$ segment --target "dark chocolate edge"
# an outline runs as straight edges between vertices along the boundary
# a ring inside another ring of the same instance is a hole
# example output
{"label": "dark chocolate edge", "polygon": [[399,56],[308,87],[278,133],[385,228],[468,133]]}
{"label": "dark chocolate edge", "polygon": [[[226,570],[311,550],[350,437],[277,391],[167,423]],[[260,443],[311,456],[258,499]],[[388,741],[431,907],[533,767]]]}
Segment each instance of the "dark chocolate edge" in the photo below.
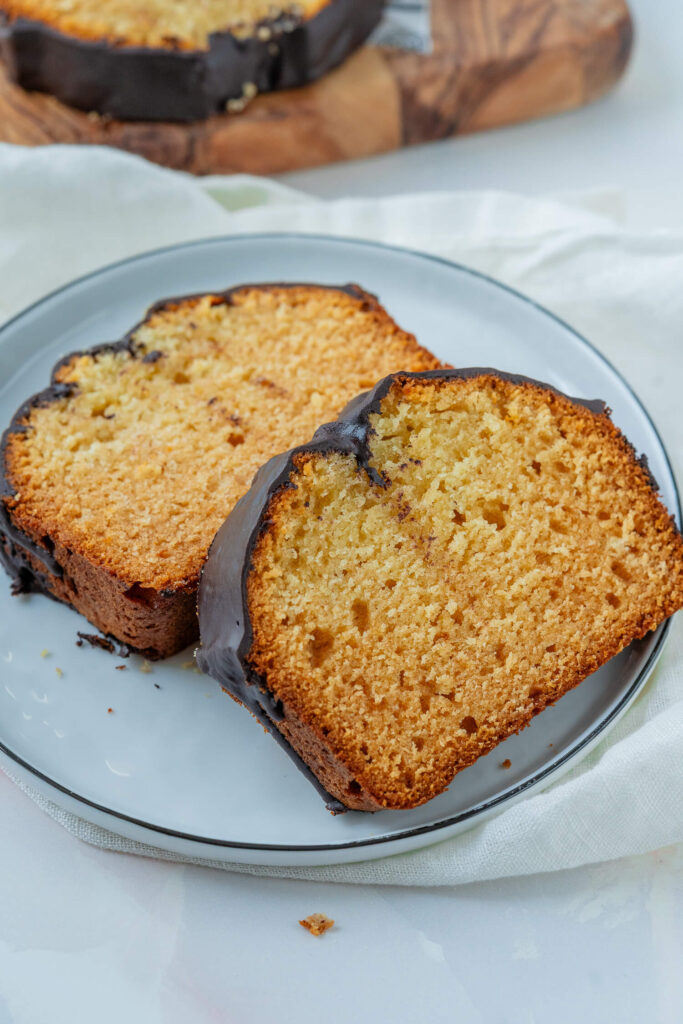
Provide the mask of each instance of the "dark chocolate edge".
{"label": "dark chocolate edge", "polygon": [[[278,283],[269,282],[240,284],[222,291],[194,293],[162,299],[150,306],[143,317],[122,339],[71,352],[60,358],[52,369],[49,386],[30,397],[20,406],[0,438],[0,563],[12,580],[12,590],[14,594],[38,593],[65,604],[51,592],[47,576],[39,574],[22,553],[28,552],[40,561],[53,576],[62,578],[63,570],[48,548],[40,545],[13,524],[5,499],[13,497],[16,493],[9,480],[6,460],[7,448],[11,434],[24,433],[29,428],[25,422],[33,408],[42,407],[71,394],[78,388],[75,384],[58,382],[56,378],[60,369],[78,357],[85,356],[95,357],[106,352],[128,352],[131,357],[150,362],[150,353],[143,354],[135,345],[135,335],[155,314],[168,308],[199,300],[207,296],[215,297],[220,303],[230,305],[235,294],[241,291],[292,288],[319,288],[343,293],[364,303],[370,310],[381,309],[378,299],[355,284],[340,286],[311,284],[296,282]],[[130,651],[145,656],[150,652],[130,647]],[[170,596],[174,591],[162,591],[162,596]]]}
{"label": "dark chocolate edge", "polygon": [[35,592],[41,592],[56,600],[47,587],[47,578],[37,574],[22,554],[24,550],[37,558],[53,576],[61,578],[63,574],[62,568],[54,558],[48,547],[40,545],[13,524],[5,500],[16,493],[7,476],[6,463],[6,450],[11,435],[25,433],[29,427],[23,422],[34,408],[43,407],[74,392],[73,385],[55,383],[54,379],[50,386],[35,394],[23,403],[15,413],[0,439],[0,562],[13,581],[12,589],[15,594]]}
{"label": "dark chocolate edge", "polygon": [[[519,385],[527,384],[547,390],[598,416],[610,416],[610,410],[603,401],[570,397],[546,382],[485,367],[394,373],[381,380],[373,389],[354,398],[334,422],[322,425],[309,443],[272,458],[259,469],[250,488],[234,508],[214,538],[201,574],[198,601],[201,641],[195,657],[201,670],[215,679],[259,720],[326,799],[333,813],[342,813],[349,809],[328,793],[274,724],[283,717],[282,705],[268,688],[265,678],[251,668],[247,659],[254,638],[248,611],[247,583],[254,550],[261,534],[268,525],[268,507],[273,496],[282,488],[291,486],[290,477],[295,468],[294,461],[298,455],[339,452],[352,454],[372,485],[386,487],[388,482],[370,464],[369,436],[372,431],[368,418],[380,411],[381,403],[396,380],[469,379],[488,375]],[[643,455],[639,459],[632,445],[620,434],[643,469],[650,487],[656,492],[657,486]],[[226,590],[220,583],[227,578],[240,583]],[[221,594],[221,600],[212,600],[212,589]]]}
{"label": "dark chocolate edge", "polygon": [[107,41],[88,40],[68,35],[42,22],[20,17],[12,19],[0,9],[0,52],[14,81],[26,90],[50,93],[68,105],[125,120],[189,122],[203,119],[224,109],[228,100],[242,97],[244,84],[251,83],[262,93],[304,85],[325,75],[365,41],[381,19],[386,0],[331,0],[311,18],[287,12],[259,21],[249,37],[241,39],[229,31],[212,33],[205,51],[139,46],[116,46]]}

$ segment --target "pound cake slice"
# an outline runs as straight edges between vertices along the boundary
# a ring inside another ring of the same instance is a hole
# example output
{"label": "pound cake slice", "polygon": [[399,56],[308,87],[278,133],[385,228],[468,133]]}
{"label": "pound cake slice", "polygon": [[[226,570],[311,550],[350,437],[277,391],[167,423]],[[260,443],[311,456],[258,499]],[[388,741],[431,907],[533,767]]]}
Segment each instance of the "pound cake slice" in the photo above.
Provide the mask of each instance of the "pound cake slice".
{"label": "pound cake slice", "polygon": [[375,299],[354,285],[345,289],[308,285],[251,285],[216,294],[173,299],[158,304],[123,341],[66,357],[53,371],[52,385],[21,406],[0,445],[0,558],[14,578],[16,591],[40,590],[72,605],[103,632],[154,659],[170,655],[197,639],[196,595],[200,570],[213,537],[228,511],[247,489],[257,468],[275,453],[310,438],[317,426],[338,413],[354,394],[396,369],[434,368],[439,362],[396,325]]}
{"label": "pound cake slice", "polygon": [[660,500],[646,466],[611,421],[603,403],[571,399],[541,383],[487,369],[392,375],[350,404],[337,422],[319,428],[312,442],[269,461],[217,534],[203,572],[199,596],[201,642],[198,663],[279,738],[337,802],[353,809],[412,808],[441,793],[457,773],[512,734],[634,640],[656,627],[683,604],[683,540]]}
{"label": "pound cake slice", "polygon": [[224,110],[238,110],[257,93],[297,86],[315,80],[334,67],[364,41],[380,20],[385,0],[300,0],[296,3],[277,3],[267,0],[0,0],[0,51],[14,80],[25,89],[46,92],[77,108],[130,120],[194,121]]}

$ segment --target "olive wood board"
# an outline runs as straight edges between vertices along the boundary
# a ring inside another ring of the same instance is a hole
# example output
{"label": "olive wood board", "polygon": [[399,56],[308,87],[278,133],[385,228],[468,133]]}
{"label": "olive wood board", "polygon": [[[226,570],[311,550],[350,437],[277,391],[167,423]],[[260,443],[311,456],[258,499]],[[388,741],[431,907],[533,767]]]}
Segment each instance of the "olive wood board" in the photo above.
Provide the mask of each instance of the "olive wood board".
{"label": "olive wood board", "polygon": [[633,40],[633,24],[625,0],[431,0],[433,51],[425,54],[367,45],[319,82],[301,88],[256,97],[242,112],[220,114],[193,124],[118,121],[75,110],[46,95],[26,92],[12,83],[0,68],[0,141],[26,145],[58,143],[105,144],[134,153],[163,165],[199,174],[233,172],[272,174],[384,153],[400,147],[546,116],[578,107],[603,95],[618,81],[627,64]]}

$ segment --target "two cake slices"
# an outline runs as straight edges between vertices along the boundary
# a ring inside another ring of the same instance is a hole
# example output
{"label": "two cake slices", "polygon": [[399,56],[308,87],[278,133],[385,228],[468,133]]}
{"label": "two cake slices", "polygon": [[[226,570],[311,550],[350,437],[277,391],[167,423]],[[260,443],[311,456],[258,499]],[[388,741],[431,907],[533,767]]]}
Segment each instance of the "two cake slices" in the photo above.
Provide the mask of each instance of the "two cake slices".
{"label": "two cake slices", "polygon": [[601,403],[568,398],[547,385],[487,369],[445,369],[362,290],[267,284],[161,303],[121,342],[65,358],[55,370],[52,386],[20,408],[2,443],[4,481],[0,501],[0,554],[20,590],[39,589],[78,608],[101,629],[150,657],[164,657],[197,637],[195,605],[199,580],[200,666],[260,720],[340,805],[360,810],[415,807],[445,790],[454,776],[683,605],[683,540],[656,493],[656,485]]}

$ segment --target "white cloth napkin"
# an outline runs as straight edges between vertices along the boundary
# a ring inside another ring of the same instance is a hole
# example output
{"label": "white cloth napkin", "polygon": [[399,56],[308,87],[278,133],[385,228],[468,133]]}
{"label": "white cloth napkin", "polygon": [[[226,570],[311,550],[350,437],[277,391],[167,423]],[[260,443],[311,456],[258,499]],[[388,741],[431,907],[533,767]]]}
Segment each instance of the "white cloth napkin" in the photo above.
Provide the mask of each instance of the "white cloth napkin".
{"label": "white cloth napkin", "polygon": [[[152,248],[210,235],[286,230],[382,240],[461,261],[505,281],[547,306],[585,334],[634,384],[660,429],[680,480],[683,463],[683,418],[679,411],[683,379],[683,238],[664,233],[637,236],[619,226],[624,197],[610,193],[545,199],[495,193],[432,193],[384,199],[319,201],[264,180],[245,177],[193,179],[104,148],[55,147],[31,150],[0,145],[0,317],[8,316],[60,284],[104,264]],[[344,882],[426,885],[451,884],[559,869],[646,852],[683,839],[683,621],[677,621],[658,670],[632,709],[594,752],[556,784],[459,837],[416,852],[372,862],[317,868],[226,867],[248,873]],[[34,801],[77,837],[108,849],[170,859],[181,859],[95,828],[31,792]]]}

